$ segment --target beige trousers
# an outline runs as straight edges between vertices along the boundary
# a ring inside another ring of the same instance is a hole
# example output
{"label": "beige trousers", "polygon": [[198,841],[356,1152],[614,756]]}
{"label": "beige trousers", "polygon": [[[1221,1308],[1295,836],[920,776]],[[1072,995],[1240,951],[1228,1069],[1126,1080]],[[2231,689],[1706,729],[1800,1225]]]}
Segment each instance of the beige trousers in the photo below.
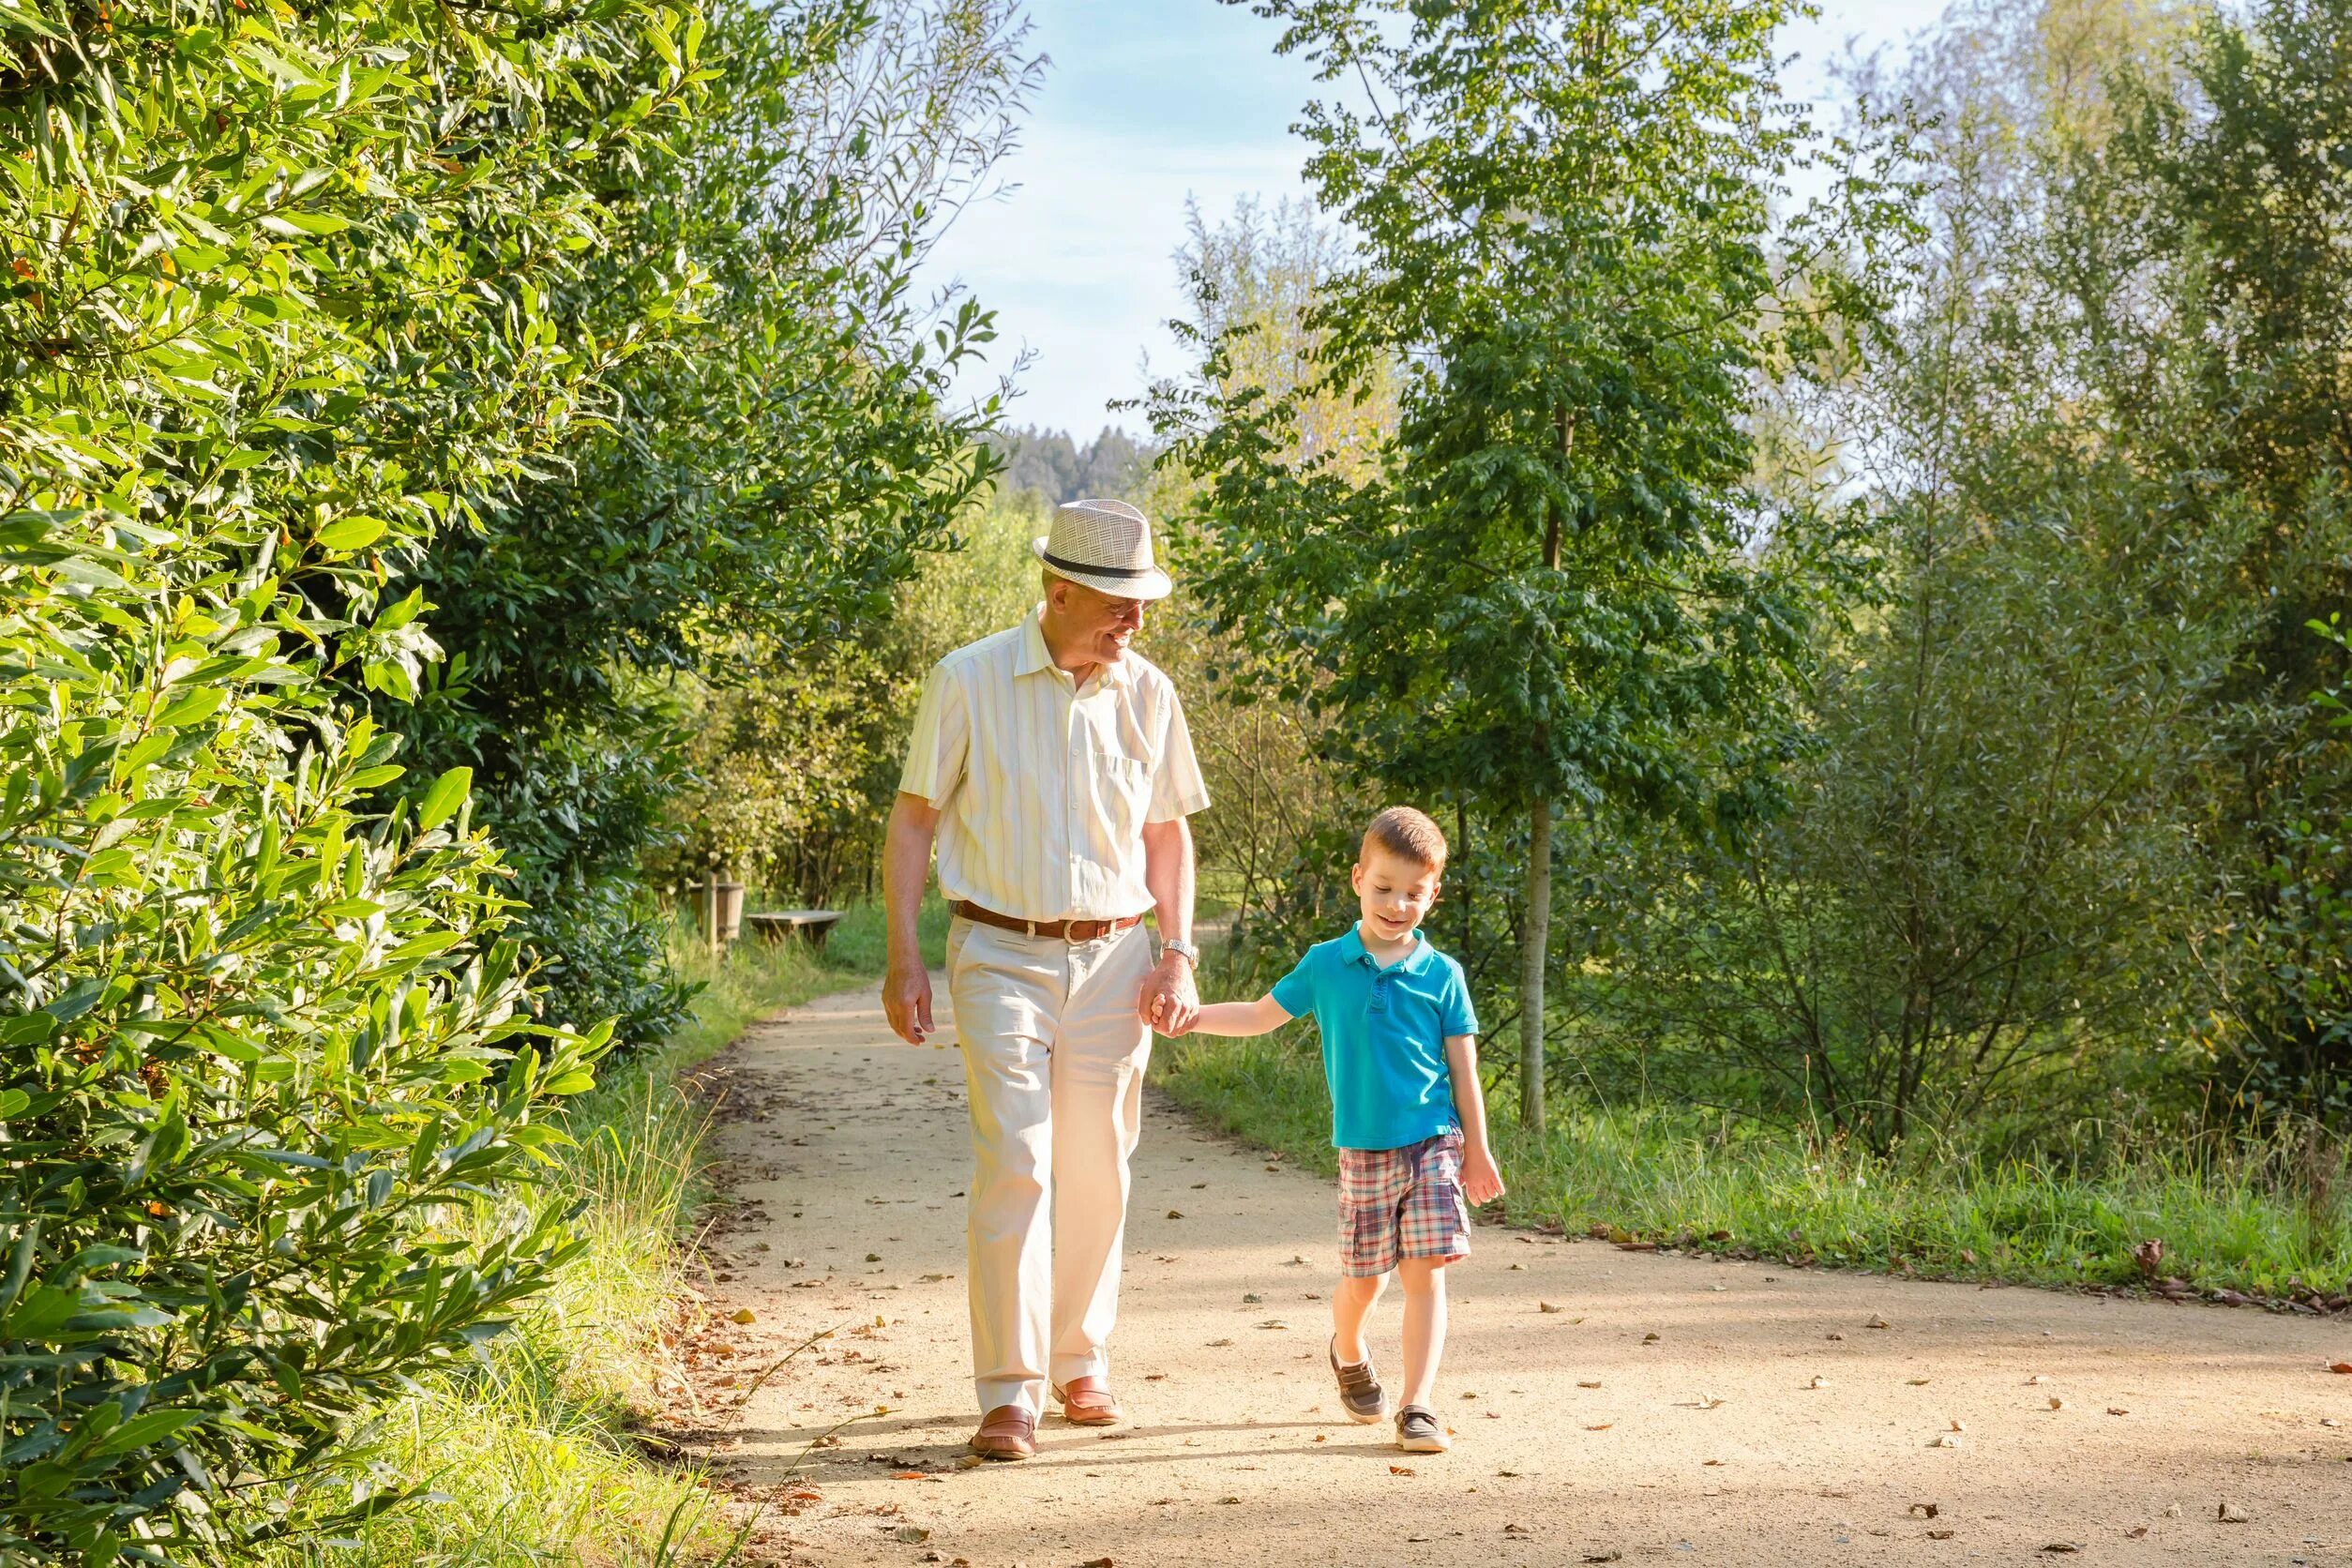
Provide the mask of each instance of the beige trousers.
{"label": "beige trousers", "polygon": [[966,1065],[974,1159],[968,1206],[968,1266],[975,1391],[981,1411],[1016,1404],[1042,1416],[1051,1383],[1108,1373],[1107,1343],[1115,1322],[1131,1153],[1136,1145],[1150,1033],[1135,1011],[1139,989],[1153,962],[1151,940],[1142,927],[1088,944],[1030,936],[957,919],[948,938],[947,963],[955,1026]]}

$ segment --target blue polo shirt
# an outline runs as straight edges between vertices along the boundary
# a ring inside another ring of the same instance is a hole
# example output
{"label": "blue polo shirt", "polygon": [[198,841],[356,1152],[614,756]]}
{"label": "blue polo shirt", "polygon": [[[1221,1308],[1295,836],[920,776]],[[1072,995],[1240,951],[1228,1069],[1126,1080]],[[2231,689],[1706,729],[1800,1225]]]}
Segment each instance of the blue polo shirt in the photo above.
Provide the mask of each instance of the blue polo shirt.
{"label": "blue polo shirt", "polygon": [[1293,1017],[1313,1015],[1320,1034],[1322,1056],[1333,1102],[1334,1147],[1355,1149],[1398,1149],[1457,1127],[1444,1043],[1448,1036],[1474,1034],[1479,1031],[1464,974],[1456,960],[1437,951],[1423,933],[1407,957],[1382,969],[1367,951],[1355,926],[1345,936],[1311,946],[1293,970],[1271,988],[1274,1001]]}

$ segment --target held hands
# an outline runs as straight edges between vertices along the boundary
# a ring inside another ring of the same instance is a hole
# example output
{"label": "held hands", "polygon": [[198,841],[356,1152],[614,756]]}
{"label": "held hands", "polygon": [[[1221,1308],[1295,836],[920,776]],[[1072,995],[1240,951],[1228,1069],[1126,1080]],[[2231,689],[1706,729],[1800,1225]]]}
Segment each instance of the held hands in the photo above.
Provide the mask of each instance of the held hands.
{"label": "held hands", "polygon": [[1191,1029],[1199,1013],[1199,1002],[1190,962],[1180,954],[1165,954],[1141,985],[1138,1003],[1138,1017],[1152,1028],[1168,1036],[1180,1036]]}
{"label": "held hands", "polygon": [[1462,1161],[1462,1176],[1465,1198],[1471,1207],[1476,1208],[1504,1196],[1505,1187],[1498,1167],[1489,1150],[1482,1147],[1465,1151]]}

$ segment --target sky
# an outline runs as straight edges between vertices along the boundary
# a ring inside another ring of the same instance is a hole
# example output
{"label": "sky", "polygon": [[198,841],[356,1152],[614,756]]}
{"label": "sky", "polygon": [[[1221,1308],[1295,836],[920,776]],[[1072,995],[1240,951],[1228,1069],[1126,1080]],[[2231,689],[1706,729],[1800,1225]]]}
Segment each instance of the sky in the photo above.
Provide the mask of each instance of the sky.
{"label": "sky", "polygon": [[[1107,411],[1107,401],[1140,395],[1150,374],[1174,373],[1185,361],[1165,323],[1184,310],[1174,253],[1183,238],[1188,197],[1214,222],[1243,197],[1301,197],[1304,145],[1287,129],[1318,88],[1304,61],[1274,53],[1279,26],[1219,0],[1031,0],[1032,45],[1049,60],[1018,149],[996,171],[1003,193],[965,209],[930,254],[927,281],[965,286],[998,315],[988,365],[963,379],[966,395],[984,393],[1026,351],[1008,423],[1067,430],[1083,442],[1108,422],[1140,432],[1140,416]],[[1785,80],[1791,97],[1821,98],[1829,88],[1824,65],[1852,42],[1896,51],[1943,11],[1943,0],[1822,0],[1822,16],[1786,34],[1785,52],[1798,56]]]}

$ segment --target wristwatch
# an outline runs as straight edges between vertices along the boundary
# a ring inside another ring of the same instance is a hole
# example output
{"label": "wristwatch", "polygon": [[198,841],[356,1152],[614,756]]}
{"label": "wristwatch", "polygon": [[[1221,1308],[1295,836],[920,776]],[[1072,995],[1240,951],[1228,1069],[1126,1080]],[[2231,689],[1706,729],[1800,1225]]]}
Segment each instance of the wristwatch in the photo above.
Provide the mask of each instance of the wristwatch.
{"label": "wristwatch", "polygon": [[1163,954],[1172,952],[1180,955],[1185,958],[1194,970],[1198,970],[1200,962],[1199,951],[1194,943],[1181,939],[1166,939],[1160,943]]}

